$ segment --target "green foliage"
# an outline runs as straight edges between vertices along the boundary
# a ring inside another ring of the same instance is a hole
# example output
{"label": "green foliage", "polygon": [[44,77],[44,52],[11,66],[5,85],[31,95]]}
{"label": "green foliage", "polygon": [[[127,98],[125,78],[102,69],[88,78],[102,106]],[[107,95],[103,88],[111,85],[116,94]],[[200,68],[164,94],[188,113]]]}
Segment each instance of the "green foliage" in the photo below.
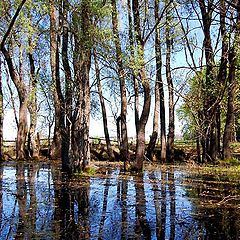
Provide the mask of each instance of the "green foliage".
{"label": "green foliage", "polygon": [[229,159],[219,160],[219,165],[224,166],[230,166],[235,167],[233,166],[238,166],[240,170],[240,163],[239,159],[235,158],[233,158]]}
{"label": "green foliage", "polygon": [[101,141],[100,137],[94,137],[92,141],[93,144],[99,144]]}
{"label": "green foliage", "polygon": [[83,177],[87,177],[92,176],[96,174],[96,168],[94,167],[88,166],[90,167],[85,167],[87,168],[83,171],[79,172],[73,174],[74,177],[76,178],[81,177],[79,178]]}
{"label": "green foliage", "polygon": [[183,135],[185,140],[193,139],[194,137],[200,129],[201,128],[201,124],[199,121],[199,115],[203,110],[203,83],[204,73],[200,72],[198,74],[188,80],[187,84],[189,85],[188,91],[185,95],[183,103],[177,110],[177,113],[180,121],[182,121],[183,125]]}
{"label": "green foliage", "polygon": [[97,0],[91,0],[93,1],[89,1],[91,13],[93,17],[94,16],[95,19],[102,20],[107,17],[111,16],[112,8],[110,2],[107,2],[106,0],[106,4],[103,5],[103,1]]}

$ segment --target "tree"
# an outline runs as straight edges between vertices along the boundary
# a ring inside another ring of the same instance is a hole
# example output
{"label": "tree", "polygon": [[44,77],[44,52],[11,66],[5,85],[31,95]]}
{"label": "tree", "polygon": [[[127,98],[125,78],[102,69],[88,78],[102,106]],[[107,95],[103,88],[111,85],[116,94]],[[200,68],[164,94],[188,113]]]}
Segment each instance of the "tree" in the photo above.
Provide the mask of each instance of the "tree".
{"label": "tree", "polygon": [[166,44],[166,77],[168,86],[169,104],[169,124],[168,131],[167,144],[167,148],[169,155],[168,154],[169,160],[169,162],[173,162],[174,158],[174,138],[175,128],[174,123],[175,125],[174,114],[174,89],[172,77],[171,72],[171,61],[172,43],[171,28],[170,24],[171,20],[171,9],[169,5],[166,11],[166,26],[165,30]]}
{"label": "tree", "polygon": [[128,154],[128,144],[127,125],[126,121],[127,109],[127,98],[126,93],[125,78],[126,74],[125,74],[123,66],[122,53],[118,29],[118,17],[116,4],[116,0],[112,0],[112,8],[113,6],[112,13],[112,18],[113,36],[116,52],[116,56],[118,68],[118,74],[120,81],[121,106],[121,113],[120,117],[121,125],[120,152],[121,158],[124,162],[124,169],[126,169],[126,161],[127,163],[129,157]]}
{"label": "tree", "polygon": [[240,1],[237,1],[237,7],[236,5],[237,14],[237,18],[235,28],[234,38],[232,46],[229,49],[228,61],[229,61],[228,87],[227,109],[225,127],[223,137],[223,157],[224,159],[228,159],[232,157],[231,151],[230,144],[232,140],[232,136],[234,131],[235,119],[235,109],[236,111],[235,103],[236,91],[237,83],[236,78],[237,67],[239,60],[238,53],[238,49],[240,45]]}
{"label": "tree", "polygon": [[[16,149],[16,154],[17,159],[21,160],[25,159],[25,147],[27,132],[27,99],[28,101],[26,87],[23,81],[23,79],[21,73],[21,69],[22,59],[20,58],[20,67],[19,74],[14,65],[10,48],[6,49],[8,48],[5,46],[7,38],[8,38],[12,30],[18,16],[26,0],[23,0],[18,7],[13,17],[12,18],[8,28],[2,39],[1,44],[1,50],[4,56],[8,66],[9,71],[11,78],[14,83],[15,87],[17,88],[19,99],[20,104],[19,113],[19,120],[17,136]],[[20,53],[20,57],[21,57],[21,48],[19,49]]]}
{"label": "tree", "polygon": [[[149,79],[147,77],[145,69],[144,52],[144,46],[146,39],[144,40],[141,32],[140,17],[140,11],[139,13],[140,7],[138,0],[132,0],[132,7],[134,23],[134,33],[136,40],[137,51],[136,56],[140,63],[137,67],[137,71],[135,72],[135,76],[139,81],[142,85],[144,94],[143,107],[141,115],[135,120],[136,124],[136,145],[135,164],[135,168],[139,171],[141,171],[143,167],[143,163],[145,152],[145,129],[147,121],[149,116],[151,100]],[[135,114],[136,117],[139,114]],[[137,91],[139,89],[134,89]],[[134,93],[138,94],[137,92]]]}
{"label": "tree", "polygon": [[58,38],[59,40],[57,28],[56,11],[54,4],[54,0],[49,0],[49,4],[50,24],[50,61],[52,76],[53,92],[52,90],[53,95],[55,112],[55,119],[54,132],[53,139],[51,147],[51,152],[50,154],[53,159],[61,156],[61,144],[62,138],[61,140],[62,135],[61,134],[63,123],[63,116],[61,106],[62,95],[61,90],[59,67],[59,53]]}
{"label": "tree", "polygon": [[0,160],[4,159],[3,158],[3,118],[4,114],[3,109],[3,99],[2,82],[2,59],[0,55]]}
{"label": "tree", "polygon": [[160,134],[161,150],[160,161],[165,163],[166,159],[166,134],[165,111],[165,101],[163,84],[162,73],[162,60],[161,41],[160,37],[159,14],[159,0],[155,0],[154,4],[155,24],[155,59],[156,57],[155,63],[156,73],[155,78],[156,76],[155,85],[155,103],[154,108],[153,127],[153,131],[150,140],[149,145],[148,143],[147,156],[148,158],[152,159],[152,153],[155,147],[158,138],[159,126],[159,115],[160,117]]}

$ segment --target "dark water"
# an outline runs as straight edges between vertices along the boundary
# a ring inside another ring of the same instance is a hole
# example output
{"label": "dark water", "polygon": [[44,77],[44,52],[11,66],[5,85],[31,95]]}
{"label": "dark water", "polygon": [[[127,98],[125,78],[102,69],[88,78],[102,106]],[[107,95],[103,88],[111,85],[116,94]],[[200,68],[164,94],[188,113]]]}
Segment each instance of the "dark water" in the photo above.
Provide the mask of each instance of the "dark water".
{"label": "dark water", "polygon": [[70,181],[62,176],[58,166],[45,163],[18,163],[17,165],[9,164],[1,164],[0,173],[0,239],[127,239],[240,239],[240,198],[239,181],[222,181],[212,176],[205,177],[200,175],[194,177],[185,171],[172,168],[161,170],[146,170],[142,176],[121,175],[118,169],[107,169],[105,174],[93,177],[83,177]]}

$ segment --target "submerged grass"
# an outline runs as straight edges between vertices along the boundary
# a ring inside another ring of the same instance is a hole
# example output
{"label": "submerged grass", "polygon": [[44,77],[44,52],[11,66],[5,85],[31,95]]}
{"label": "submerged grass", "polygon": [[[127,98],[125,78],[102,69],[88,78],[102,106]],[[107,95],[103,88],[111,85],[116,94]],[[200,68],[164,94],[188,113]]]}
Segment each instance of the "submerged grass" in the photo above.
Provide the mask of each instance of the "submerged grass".
{"label": "submerged grass", "polygon": [[229,161],[220,162],[216,165],[207,164],[205,165],[196,165],[187,167],[185,170],[190,173],[196,176],[209,177],[213,178],[220,181],[224,180],[225,181],[229,181],[240,182],[240,166],[239,162],[238,165],[235,160],[227,160]]}

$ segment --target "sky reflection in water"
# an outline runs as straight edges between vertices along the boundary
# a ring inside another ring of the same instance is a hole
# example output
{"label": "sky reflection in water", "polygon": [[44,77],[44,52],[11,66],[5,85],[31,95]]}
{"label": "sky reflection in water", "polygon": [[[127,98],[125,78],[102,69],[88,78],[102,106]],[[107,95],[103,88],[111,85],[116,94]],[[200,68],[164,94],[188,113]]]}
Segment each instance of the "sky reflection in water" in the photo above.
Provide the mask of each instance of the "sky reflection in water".
{"label": "sky reflection in water", "polygon": [[[226,206],[222,204],[217,205],[203,204],[205,201],[214,203],[231,195],[234,196],[239,195],[239,184],[223,184],[219,187],[215,181],[207,182],[190,179],[188,174],[170,168],[166,171],[145,171],[143,176],[122,175],[118,169],[107,169],[106,175],[88,178],[87,177],[69,182],[62,178],[59,167],[44,163],[24,164],[20,162],[17,166],[6,164],[1,167],[0,196],[0,239],[133,239],[240,239],[240,218],[239,199]],[[211,200],[211,191],[214,193]]]}

